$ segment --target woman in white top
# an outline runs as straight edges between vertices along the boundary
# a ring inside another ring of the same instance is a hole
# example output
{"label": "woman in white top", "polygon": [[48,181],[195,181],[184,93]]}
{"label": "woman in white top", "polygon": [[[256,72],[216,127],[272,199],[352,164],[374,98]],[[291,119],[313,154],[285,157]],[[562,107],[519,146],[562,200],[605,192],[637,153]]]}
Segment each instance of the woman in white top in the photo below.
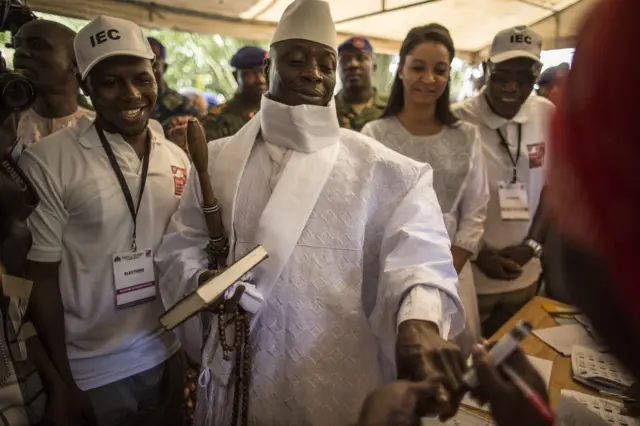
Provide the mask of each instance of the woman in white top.
{"label": "woman in white top", "polygon": [[421,162],[429,163],[434,170],[433,185],[441,207],[452,244],[452,253],[455,267],[460,277],[460,295],[465,305],[467,316],[467,329],[458,343],[465,349],[480,336],[480,328],[476,293],[468,260],[476,252],[482,236],[487,203],[489,198],[486,172],[476,129],[473,125],[456,120],[450,109],[449,94],[450,64],[454,56],[454,46],[447,29],[437,24],[413,28],[404,40],[400,52],[400,63],[394,80],[388,105],[381,119],[368,123],[361,132],[372,137],[395,151]]}

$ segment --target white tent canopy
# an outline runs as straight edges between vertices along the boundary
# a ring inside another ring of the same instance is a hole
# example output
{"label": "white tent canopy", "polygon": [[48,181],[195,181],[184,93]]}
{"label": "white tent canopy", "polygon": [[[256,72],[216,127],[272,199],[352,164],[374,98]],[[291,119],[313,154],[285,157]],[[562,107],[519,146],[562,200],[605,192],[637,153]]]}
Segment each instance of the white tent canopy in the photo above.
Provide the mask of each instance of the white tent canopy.
{"label": "white tent canopy", "polygon": [[[518,25],[532,25],[544,38],[544,49],[572,47],[583,17],[596,0],[329,0],[340,36],[346,38],[352,35],[363,35],[369,38],[377,52],[394,54],[398,51],[402,40],[410,28],[432,22],[440,23],[451,31],[459,56],[473,61],[486,55],[486,49],[497,32],[508,27]],[[37,11],[78,18],[91,19],[97,15],[104,14],[131,20],[142,26],[152,28],[165,28],[200,33],[218,34],[260,41],[270,40],[276,24],[285,8],[293,0],[29,0],[28,5]]]}

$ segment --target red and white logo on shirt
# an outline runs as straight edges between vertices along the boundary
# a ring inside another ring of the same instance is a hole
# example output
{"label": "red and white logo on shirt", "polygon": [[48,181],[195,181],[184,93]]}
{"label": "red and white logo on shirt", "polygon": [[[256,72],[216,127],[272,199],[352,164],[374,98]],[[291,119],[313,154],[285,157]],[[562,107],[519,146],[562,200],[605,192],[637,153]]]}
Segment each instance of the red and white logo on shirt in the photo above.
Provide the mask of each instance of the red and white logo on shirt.
{"label": "red and white logo on shirt", "polygon": [[542,143],[528,144],[527,147],[529,159],[529,165],[530,169],[538,168],[544,166],[545,150],[545,142],[540,142]]}
{"label": "red and white logo on shirt", "polygon": [[172,174],[174,175],[173,180],[174,178],[174,194],[180,196],[182,195],[187,181],[186,168],[172,165],[171,168]]}

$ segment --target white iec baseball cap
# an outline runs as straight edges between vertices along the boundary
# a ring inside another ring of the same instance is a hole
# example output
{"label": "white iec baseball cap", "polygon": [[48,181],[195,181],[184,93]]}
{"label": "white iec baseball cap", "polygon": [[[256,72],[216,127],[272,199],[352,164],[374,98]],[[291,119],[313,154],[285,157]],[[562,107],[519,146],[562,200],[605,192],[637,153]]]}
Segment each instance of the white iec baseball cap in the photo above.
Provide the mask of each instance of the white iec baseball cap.
{"label": "white iec baseball cap", "polygon": [[500,31],[495,37],[492,44],[489,55],[489,60],[495,64],[508,60],[516,58],[528,58],[540,62],[542,47],[542,38],[537,33],[527,26],[518,26]]}
{"label": "white iec baseball cap", "polygon": [[107,16],[98,16],[79,31],[74,41],[74,48],[81,79],[85,79],[92,68],[101,61],[112,56],[123,55],[132,56],[152,60],[156,57],[147,39],[138,25],[129,21]]}

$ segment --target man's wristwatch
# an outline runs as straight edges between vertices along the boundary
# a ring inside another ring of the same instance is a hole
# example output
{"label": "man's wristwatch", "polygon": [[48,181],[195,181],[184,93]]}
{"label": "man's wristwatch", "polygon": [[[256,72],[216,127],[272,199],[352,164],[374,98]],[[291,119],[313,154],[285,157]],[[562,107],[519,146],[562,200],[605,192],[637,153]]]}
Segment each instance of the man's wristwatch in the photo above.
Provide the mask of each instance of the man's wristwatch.
{"label": "man's wristwatch", "polygon": [[541,257],[543,252],[543,248],[541,244],[534,240],[530,238],[527,238],[524,242],[524,244],[531,248],[533,250],[535,259],[536,258],[540,258]]}

